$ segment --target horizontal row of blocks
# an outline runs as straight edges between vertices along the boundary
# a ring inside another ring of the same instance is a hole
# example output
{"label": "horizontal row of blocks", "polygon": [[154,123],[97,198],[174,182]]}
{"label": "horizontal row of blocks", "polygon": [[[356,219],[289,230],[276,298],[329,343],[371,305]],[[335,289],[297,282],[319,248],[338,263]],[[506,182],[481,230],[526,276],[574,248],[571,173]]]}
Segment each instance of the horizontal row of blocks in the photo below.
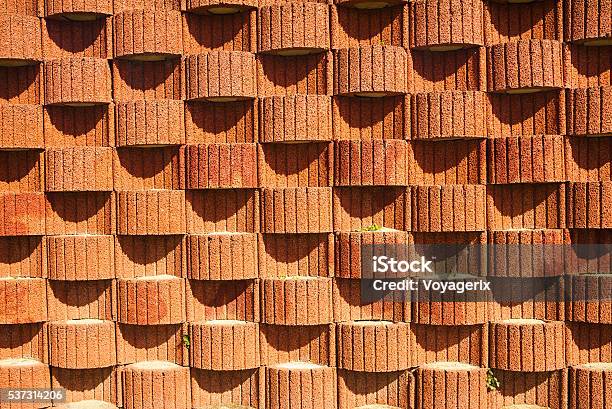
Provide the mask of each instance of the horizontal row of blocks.
{"label": "horizontal row of blocks", "polygon": [[[430,293],[432,301],[409,300],[413,296],[409,291],[403,299],[382,300],[367,302],[363,300],[360,281],[340,278],[312,277],[222,281],[187,280],[165,275],[129,279],[88,281],[48,281],[38,278],[0,278],[0,300],[5,307],[0,313],[0,324],[29,324],[67,318],[115,319],[120,323],[134,325],[168,325],[203,319],[240,319],[274,325],[304,325],[315,326],[356,319],[388,318],[421,324],[446,325],[450,326],[483,324],[489,321],[515,316],[517,312],[526,317],[557,318],[596,324],[612,325],[612,276],[608,274],[594,274],[589,276],[575,275],[556,279],[557,283],[564,283],[576,299],[572,301],[562,301],[564,289],[558,291],[555,287],[540,291],[517,289],[517,297],[531,295],[535,300],[520,301],[495,299],[490,292],[474,295],[469,293],[440,296],[434,289]],[[508,286],[516,286],[515,280],[508,280]],[[519,283],[525,286],[531,282],[524,280]],[[426,292],[421,288],[419,296]]]}
{"label": "horizontal row of blocks", "polygon": [[465,185],[390,187],[329,187],[197,190],[158,190],[115,192],[0,193],[0,236],[83,234],[162,235],[193,233],[232,232],[271,233],[319,233],[357,230],[375,225],[404,231],[429,232],[469,232],[490,230],[579,228],[586,229],[612,228],[612,210],[606,206],[612,195],[612,182],[583,182],[503,185]]}
{"label": "horizontal row of blocks", "polygon": [[227,189],[365,186],[415,186],[481,184],[493,185],[574,182],[611,182],[612,137],[597,139],[556,136],[499,138],[487,140],[453,141],[440,142],[391,140],[383,141],[343,141],[301,144],[208,144],[150,149],[115,149],[106,147],[47,148],[45,153],[34,151],[0,152],[0,160],[5,160],[5,166],[0,165],[0,192],[54,192],[137,191],[153,189]]}

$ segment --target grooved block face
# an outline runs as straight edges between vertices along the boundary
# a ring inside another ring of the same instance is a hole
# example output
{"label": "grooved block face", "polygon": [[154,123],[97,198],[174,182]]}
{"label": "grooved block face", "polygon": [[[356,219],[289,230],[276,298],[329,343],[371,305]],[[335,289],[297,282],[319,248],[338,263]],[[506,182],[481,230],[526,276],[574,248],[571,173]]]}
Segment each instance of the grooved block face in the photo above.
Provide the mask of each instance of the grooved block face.
{"label": "grooved block face", "polygon": [[569,380],[569,406],[574,409],[599,408],[605,409],[609,403],[612,378],[612,365],[609,363],[587,363],[578,366],[570,367]]}
{"label": "grooved block face", "polygon": [[9,277],[0,279],[0,304],[4,306],[0,313],[0,324],[26,324],[47,321],[47,299],[45,295],[46,288],[44,279],[36,278],[18,278]]}
{"label": "grooved block face", "polygon": [[568,121],[568,133],[578,136],[591,136],[608,135],[612,134],[612,86],[601,86],[603,87],[583,88],[573,89],[568,91],[568,107],[567,111]]}
{"label": "grooved block face", "polygon": [[414,377],[410,371],[405,371],[374,373],[358,372],[338,369],[338,409],[392,409],[410,407],[414,407],[413,397],[414,391]]}
{"label": "grooved block face", "polygon": [[[486,369],[459,362],[433,362],[418,368],[416,374],[416,385],[417,397],[416,408],[423,409],[435,409],[464,407],[474,409],[483,409],[488,408],[486,374]],[[440,395],[446,396],[446,399],[439,399]]]}
{"label": "grooved block face", "polygon": [[413,364],[413,354],[409,324],[400,322],[380,321],[354,321],[337,324],[338,364],[339,368],[355,371],[366,372],[390,372],[408,369]]}
{"label": "grooved block face", "polygon": [[151,325],[147,326],[133,325],[129,325],[117,323],[117,360],[118,364],[129,364],[134,362],[159,360],[173,362],[179,365],[187,365],[188,359],[188,350],[183,342],[183,335],[189,332],[185,324],[162,325]]}
{"label": "grooved block face", "polygon": [[569,276],[567,285],[573,298],[567,304],[568,320],[601,324],[612,324],[612,301],[609,296],[612,290],[612,274],[600,274],[578,275]]}
{"label": "grooved block face", "polygon": [[414,140],[407,145],[408,180],[408,184],[421,185],[438,185],[485,184],[487,177],[487,168],[486,141],[481,139],[453,140],[444,139],[433,142],[428,140]]}
{"label": "grooved block face", "polygon": [[382,1],[364,0],[334,0],[334,4],[345,7],[352,7],[361,10],[375,10],[381,8],[398,5],[407,3],[403,0],[386,0]]}
{"label": "grooved block face", "polygon": [[16,104],[10,105],[0,105],[0,147],[7,149],[39,149],[43,147],[44,143],[42,107],[36,105]]}
{"label": "grooved block face", "polygon": [[91,21],[76,21],[61,17],[56,19],[50,18],[42,19],[42,44],[45,60],[60,58],[79,57],[92,57],[104,59],[113,57],[112,42],[112,24],[110,19],[102,18]]}
{"label": "grooved block face", "polygon": [[145,361],[128,365],[122,369],[121,377],[123,388],[123,407],[127,409],[150,409],[154,408],[169,409],[189,406],[191,401],[189,368],[180,366],[173,363],[162,361]]}
{"label": "grooved block face", "polygon": [[[143,99],[148,104],[154,104],[151,100],[180,100],[184,98],[184,68],[180,58],[173,58],[160,61],[129,61],[122,59],[116,59],[112,61],[113,85],[113,94],[114,102],[121,104],[125,103],[140,104]],[[164,121],[164,117],[161,113],[157,121]],[[162,105],[166,102],[162,101],[157,103]]]}
{"label": "grooved block face", "polygon": [[509,319],[491,323],[490,334],[490,364],[492,368],[515,371],[528,372],[538,372],[558,370],[566,367],[565,323],[560,321],[546,321],[535,319]]}
{"label": "grooved block face", "polygon": [[608,362],[612,361],[612,350],[610,347],[612,340],[612,327],[608,325],[604,325],[576,322],[567,322],[566,344],[567,360],[568,365],[575,365],[593,362]]}
{"label": "grooved block face", "polygon": [[258,186],[257,177],[257,148],[255,144],[209,144],[205,145],[189,145],[186,150],[187,184],[187,189],[254,188]]}
{"label": "grooved block face", "polygon": [[212,234],[188,235],[186,239],[187,258],[188,262],[187,269],[187,278],[194,280],[241,280],[258,278],[257,252],[257,235],[252,233]]}
{"label": "grooved block face", "polygon": [[328,188],[307,187],[301,188],[272,189],[268,188],[262,189],[261,198],[262,232],[267,233],[319,233],[332,231],[332,189]]}
{"label": "grooved block face", "polygon": [[185,148],[176,146],[152,147],[139,146],[119,149],[115,151],[113,156],[114,166],[114,185],[116,191],[142,191],[160,189],[182,189],[185,185]]}
{"label": "grooved block face", "polygon": [[99,18],[103,18],[113,14],[113,0],[89,0],[77,2],[66,0],[44,0],[45,10],[45,17],[55,17],[78,21],[88,21]]}
{"label": "grooved block face", "polygon": [[446,186],[416,186],[412,191],[412,206],[415,210],[412,221],[412,230],[420,232],[474,231],[486,230],[486,190],[484,185],[450,185]]}
{"label": "grooved block face", "polygon": [[[0,382],[2,382],[3,388],[19,389],[50,388],[50,367],[35,359],[29,358],[9,358],[7,359],[0,359]],[[6,403],[2,406],[10,409],[13,407],[18,408],[37,409],[46,407],[47,403],[17,404]]]}
{"label": "grooved block face", "polygon": [[551,320],[562,320],[566,319],[566,304],[562,299],[565,295],[562,288],[563,280],[559,277],[551,277],[547,279],[553,283],[550,289],[538,290],[530,289],[525,292],[521,291],[521,286],[516,284],[516,280],[512,280],[507,284],[509,288],[506,298],[520,300],[512,302],[505,301],[501,302],[494,298],[489,306],[490,316],[489,321],[508,319],[528,319]]}
{"label": "grooved block face", "polygon": [[260,322],[260,290],[258,280],[234,280],[214,281],[190,280],[187,292],[187,321],[191,322],[203,320],[238,320],[256,322]]}
{"label": "grooved block face", "polygon": [[485,138],[487,134],[487,117],[486,113],[487,101],[487,94],[479,91],[445,91],[441,92],[418,93],[411,96],[412,118],[412,139],[450,139]]}
{"label": "grooved block face", "polygon": [[111,367],[116,365],[116,344],[108,341],[115,339],[115,323],[111,321],[105,321],[94,319],[82,319],[80,320],[52,321],[48,323],[50,354],[50,365],[57,368],[74,369],[87,369]]}
{"label": "grooved block face", "polygon": [[45,198],[42,193],[0,193],[0,219],[4,221],[0,228],[0,236],[16,236],[39,235],[44,234],[45,227],[44,212],[44,204]]}
{"label": "grooved block face", "polygon": [[78,191],[113,191],[113,149],[103,147],[78,147],[76,148],[48,148],[45,153],[45,190],[51,192]]}
{"label": "grooved block face", "polygon": [[566,228],[566,207],[565,184],[548,183],[536,185],[523,184],[509,185],[487,185],[487,227],[492,230],[529,229],[551,229]]}
{"label": "grooved block face", "polygon": [[566,138],[565,144],[566,158],[566,170],[568,180],[583,182],[612,181],[612,171],[609,158],[612,157],[612,137],[600,137],[592,138],[576,136]]}
{"label": "grooved block face", "polygon": [[116,319],[116,287],[113,280],[75,281],[49,280],[47,284],[47,296],[49,307],[49,320],[56,321],[60,320],[95,319],[110,321]]}
{"label": "grooved block face", "polygon": [[408,162],[409,148],[406,141],[396,140],[387,140],[383,141],[337,141],[334,148],[334,186],[341,186],[379,186],[383,185],[402,186],[407,184],[408,176]]}
{"label": "grooved block face", "polygon": [[333,96],[334,140],[363,140],[410,139],[411,125],[411,101],[408,95],[398,95],[379,98],[355,98],[348,96]]}
{"label": "grooved block face", "polygon": [[114,133],[115,125],[113,107],[102,105],[73,107],[65,106],[44,106],[43,117],[45,145],[49,147],[105,147],[114,146]]}
{"label": "grooved block face", "polygon": [[259,210],[260,206],[259,199],[259,190],[253,189],[212,189],[210,190],[191,190],[186,192],[187,220],[187,233],[192,234],[231,232],[245,232],[252,233],[259,232]]}
{"label": "grooved block face", "polygon": [[564,16],[565,40],[582,43],[586,45],[610,45],[610,37],[612,37],[612,13],[609,6],[606,1],[598,0],[568,0],[566,6],[566,12]]}
{"label": "grooved block face", "polygon": [[262,278],[300,277],[313,276],[330,277],[334,275],[334,235],[325,233],[315,234],[264,234],[259,236],[258,246],[259,260],[259,273]]}
{"label": "grooved block face", "polygon": [[258,105],[255,100],[240,101],[220,103],[210,102],[185,102],[185,108],[186,140],[188,144],[211,143],[252,143],[257,141],[259,130]]}
{"label": "grooved block face", "polygon": [[408,296],[401,298],[401,296],[396,298],[388,296],[384,299],[366,303],[362,298],[361,291],[361,279],[353,279],[335,278],[333,284],[333,298],[334,322],[369,320],[396,321],[410,322],[412,305]]}
{"label": "grooved block face", "polygon": [[0,359],[21,358],[35,359],[48,364],[48,342],[47,329],[45,323],[41,322],[36,324],[18,325],[9,324],[7,325],[0,325]]}
{"label": "grooved block face", "polygon": [[192,367],[208,370],[223,371],[232,371],[258,368],[260,364],[259,337],[259,327],[257,323],[233,320],[212,320],[189,324],[190,341],[192,345],[190,363]]}
{"label": "grooved block face", "polygon": [[487,140],[487,148],[489,163],[488,179],[491,184],[564,182],[567,180],[566,171],[565,137],[554,135],[541,135],[543,136],[496,138]]}
{"label": "grooved block face", "polygon": [[260,324],[261,350],[261,364],[267,366],[295,361],[308,362],[320,365],[336,365],[336,337],[334,325],[306,326],[288,326]]}
{"label": "grooved block face", "polygon": [[274,279],[262,279],[261,284],[262,299],[261,304],[262,314],[261,321],[266,324],[283,325],[321,325],[333,322],[332,295],[332,279],[327,277],[303,277],[289,277]]}
{"label": "grooved block face", "polygon": [[185,60],[186,100],[207,100],[215,102],[229,102],[244,99],[249,99],[256,96],[256,89],[255,58],[254,53],[238,51],[210,51],[205,53],[187,56]]}
{"label": "grooved block face", "polygon": [[46,278],[47,274],[46,253],[46,248],[44,238],[39,236],[24,237],[0,237],[0,277],[19,277]]}
{"label": "grooved block face", "polygon": [[216,15],[220,15],[238,13],[249,9],[256,8],[259,3],[255,0],[186,0],[181,10],[196,13],[206,13]]}
{"label": "grooved block face", "polygon": [[35,192],[43,190],[43,183],[44,159],[43,155],[40,151],[28,150],[22,151],[0,151],[0,191],[13,192]]}
{"label": "grooved block face", "polygon": [[115,230],[115,212],[115,195],[111,192],[50,192],[45,195],[46,203],[45,209],[46,217],[46,234],[51,235],[92,234],[113,234]]}
{"label": "grooved block face", "polygon": [[132,278],[150,276],[166,275],[180,277],[184,277],[187,267],[187,251],[185,245],[185,238],[181,235],[165,235],[161,236],[115,236],[114,241],[114,248],[115,270],[118,278]]}
{"label": "grooved block face", "polygon": [[442,296],[437,292],[432,290],[425,295],[430,301],[421,301],[413,303],[412,310],[412,322],[420,324],[457,326],[460,325],[475,325],[488,323],[489,315],[489,303],[481,298],[484,297],[490,297],[490,294],[474,296],[467,294],[459,294],[452,297]]}
{"label": "grooved block face", "polygon": [[331,409],[337,409],[337,396],[336,369],[305,362],[291,362],[284,364],[279,364],[266,368],[266,409],[272,409],[281,407],[285,405],[290,408],[299,407],[306,409],[312,409],[324,407]]}
{"label": "grooved block face", "polygon": [[[183,33],[184,55],[203,53],[210,50],[218,51],[223,50],[256,52],[256,26],[257,11],[253,9],[240,11],[236,8],[236,13],[226,14],[205,14],[183,13]],[[232,26],[231,30],[225,29]]]}
{"label": "grooved block face", "polygon": [[460,362],[485,368],[488,364],[489,347],[488,342],[488,325],[454,326],[426,325],[414,323],[410,325],[413,360],[413,366],[442,361]]}
{"label": "grooved block face", "polygon": [[413,93],[453,91],[483,91],[487,90],[486,79],[486,51],[484,47],[476,47],[445,52],[439,52],[427,50],[412,50],[408,59],[408,92]]}
{"label": "grooved block face", "polygon": [[314,143],[267,144],[258,146],[258,169],[259,185],[269,187],[323,187],[332,185],[333,158],[334,147],[331,143],[322,142]]}
{"label": "grooved block face", "polygon": [[[496,407],[501,407],[509,409],[539,409],[543,408],[558,409],[567,407],[567,392],[568,372],[566,368],[561,370],[546,372],[515,372],[509,371],[493,370],[493,373],[500,383],[500,387],[495,390],[490,392],[490,403]],[[525,385],[531,386],[526,389]]]}
{"label": "grooved block face", "polygon": [[608,228],[612,227],[612,209],[606,204],[610,202],[612,195],[612,182],[570,182],[568,185],[568,226],[575,228]]}
{"label": "grooved block face", "polygon": [[18,14],[30,16],[37,17],[39,12],[39,6],[37,0],[2,0],[1,6],[5,13],[10,14]]}
{"label": "grooved block face", "polygon": [[341,95],[351,95],[367,97],[379,97],[387,95],[403,94],[407,92],[408,86],[407,60],[408,56],[403,48],[390,46],[370,46],[372,47],[353,48],[334,50],[334,82],[333,93]]}
{"label": "grooved block face", "polygon": [[332,122],[331,97],[324,95],[294,95],[292,96],[276,96],[259,98],[259,121],[262,127],[260,142],[305,142],[326,141],[332,139]]}
{"label": "grooved block face", "polygon": [[612,79],[611,75],[612,69],[612,51],[610,47],[591,47],[578,44],[567,44],[565,47],[565,55],[567,71],[568,87],[573,88],[586,88],[605,87],[612,86]]}
{"label": "grooved block face", "polygon": [[[566,256],[566,263],[568,271],[572,274],[596,274],[594,273],[609,274],[612,270],[612,265],[609,252],[605,249],[612,243],[612,231],[605,229],[576,229],[569,232],[570,238],[568,242],[575,246]],[[595,251],[591,251],[590,246],[584,246],[582,245],[603,244],[599,251],[595,248]]]}
{"label": "grooved block face", "polygon": [[117,233],[127,235],[161,235],[184,234],[186,230],[185,217],[185,192],[178,190],[148,190],[144,191],[117,192]]}
{"label": "grooved block face", "polygon": [[42,53],[41,44],[38,40],[41,35],[40,22],[37,17],[15,14],[4,14],[0,16],[0,44],[4,44],[0,52],[0,65],[5,65],[9,66],[33,64],[42,60]]}
{"label": "grooved block face", "polygon": [[48,272],[48,278],[52,280],[81,281],[114,279],[115,273],[113,235],[72,235],[70,236],[49,236],[45,237]]}
{"label": "grooved block face", "polygon": [[45,105],[88,106],[102,104],[108,104],[111,100],[111,74],[107,59],[84,57],[80,58],[64,58],[44,61],[45,89]]}
{"label": "grooved block face", "polygon": [[402,47],[407,45],[408,37],[408,28],[409,8],[404,6],[400,7],[385,7],[377,9],[361,9],[353,7],[341,7],[331,6],[331,36],[332,48],[336,49],[375,45],[388,45]]}
{"label": "grooved block face", "polygon": [[258,97],[306,95],[328,95],[332,94],[333,57],[331,52],[321,52],[323,53],[298,56],[290,56],[258,54],[256,62],[257,70],[257,89]]}
{"label": "grooved block face", "polygon": [[483,3],[477,0],[470,0],[466,2],[462,2],[451,0],[443,0],[434,5],[425,1],[413,2],[410,6],[410,48],[427,49],[441,52],[475,46],[480,46],[484,45]]}
{"label": "grooved block face", "polygon": [[302,55],[320,52],[330,48],[330,32],[329,5],[321,3],[284,3],[286,4],[273,5],[260,8],[257,21],[257,27],[258,51],[290,56],[295,55]]}
{"label": "grooved block face", "polygon": [[185,279],[164,275],[141,277],[130,279],[118,279],[118,321],[125,324],[140,325],[164,325],[181,323],[185,321]]}
{"label": "grooved block face", "polygon": [[117,128],[116,129],[116,143],[117,147],[128,146],[140,146],[179,145],[185,142],[184,113],[183,101],[177,100],[165,99],[163,100],[143,100],[119,102],[115,106]]}
{"label": "grooved block face", "polygon": [[260,401],[263,405],[264,399],[264,391],[259,385],[263,385],[264,371],[264,367],[254,369],[227,371],[205,370],[194,368],[191,369],[191,385],[192,407],[207,409],[249,409],[258,408]]}
{"label": "grooved block face", "polygon": [[182,35],[182,21],[180,12],[169,10],[164,12],[144,10],[129,10],[115,15],[113,24],[114,52],[116,58],[132,59],[138,61],[157,61],[178,56],[183,52]]}
{"label": "grooved block face", "polygon": [[411,198],[411,188],[399,187],[338,187],[333,189],[333,199],[334,231],[355,231],[375,225],[387,228],[401,230],[410,230],[412,213]]}
{"label": "grooved block face", "polygon": [[12,67],[0,67],[0,103],[5,104],[34,105],[43,103],[43,64],[35,64],[35,65]]}

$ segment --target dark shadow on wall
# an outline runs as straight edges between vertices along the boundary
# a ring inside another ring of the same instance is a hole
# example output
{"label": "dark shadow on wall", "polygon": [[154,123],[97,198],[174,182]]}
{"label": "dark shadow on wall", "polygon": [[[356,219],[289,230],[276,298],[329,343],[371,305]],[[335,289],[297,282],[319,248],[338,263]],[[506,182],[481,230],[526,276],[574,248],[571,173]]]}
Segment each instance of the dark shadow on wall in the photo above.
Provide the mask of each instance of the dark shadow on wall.
{"label": "dark shadow on wall", "polygon": [[[117,156],[119,160],[119,165],[132,176],[141,179],[148,179],[160,174],[166,170],[169,164],[173,163],[175,158],[179,155],[180,149],[178,146],[167,147],[151,149],[138,147],[117,148]],[[171,179],[171,174],[166,177]],[[177,168],[175,171],[179,171]]]}
{"label": "dark shadow on wall", "polygon": [[[91,305],[100,302],[104,303],[107,299],[110,303],[113,283],[112,280],[100,280],[83,282],[77,281],[61,281],[49,280],[49,289],[53,294],[54,298],[63,305],[69,308],[83,308],[89,306],[94,309],[99,307],[91,307]],[[101,319],[106,319],[105,315],[100,310],[98,315],[86,314],[87,317],[96,318],[100,315]],[[108,305],[105,309],[111,309]]]}
{"label": "dark shadow on wall", "polygon": [[[410,114],[407,106],[408,102],[404,96],[389,96],[378,98],[335,96],[333,98],[333,109],[334,115],[337,115],[337,121],[340,121],[348,126],[347,135],[337,135],[335,139],[351,139],[352,129],[359,133],[363,132],[363,128],[372,128],[367,130],[372,134],[373,139],[404,139],[410,128],[403,129]],[[343,127],[336,125],[333,133],[342,132]]]}
{"label": "dark shadow on wall", "polygon": [[[105,19],[98,19],[94,21],[81,22],[51,19],[46,19],[45,23],[47,28],[48,37],[57,47],[66,52],[72,54],[78,54],[83,52],[94,45],[99,40],[101,51],[106,51],[106,47],[107,41],[105,29],[107,24]],[[96,57],[105,58],[107,53],[101,53],[100,55],[96,55]]]}
{"label": "dark shadow on wall", "polygon": [[[131,325],[118,323],[117,330],[119,332],[118,337],[127,343],[131,347],[139,351],[148,351],[166,344],[173,344],[176,337],[181,330],[181,324],[174,324],[149,326]],[[178,343],[177,348],[185,348],[182,344]]]}
{"label": "dark shadow on wall", "polygon": [[[574,84],[574,88],[601,85],[611,85],[610,74],[612,71],[612,47],[601,47],[593,46],[593,47],[575,44],[569,44],[565,50],[566,60],[568,59],[572,67],[581,77],[585,77],[591,84],[578,86],[578,84]],[[571,82],[576,81],[576,78],[570,78],[565,80]],[[607,77],[607,81],[602,81]]]}
{"label": "dark shadow on wall", "polygon": [[[487,186],[487,202],[498,210],[503,216],[516,217],[525,213],[533,211],[536,207],[550,199],[557,204],[557,208],[563,205],[556,198],[560,195],[565,195],[565,189],[560,190],[561,183],[536,184],[538,185],[528,184],[498,185],[491,185]],[[534,223],[538,224],[542,222],[534,219]]]}
{"label": "dark shadow on wall", "polygon": [[323,245],[326,247],[323,251],[327,251],[328,239],[328,234],[324,233],[312,234],[262,234],[260,241],[260,248],[266,256],[270,257],[276,262],[283,264],[292,264],[304,260],[305,263],[309,256],[321,249]]}
{"label": "dark shadow on wall", "polygon": [[[65,134],[63,136],[79,137],[87,134],[98,127],[102,121],[108,121],[108,106],[99,106],[78,107],[56,106],[47,106],[44,108],[46,117],[51,125],[57,133]],[[103,146],[108,146],[108,142]],[[54,132],[50,130],[47,132]]]}
{"label": "dark shadow on wall", "polygon": [[[339,28],[349,37],[349,41],[354,40],[361,43],[367,43],[373,45],[402,46],[403,39],[402,32],[402,15],[403,5],[398,5],[374,10],[360,10],[355,8],[345,7],[340,7],[336,8],[338,17]],[[377,41],[372,37],[385,36]]]}
{"label": "dark shadow on wall", "polygon": [[[501,123],[507,125],[514,125],[525,124],[528,122],[535,122],[540,113],[545,120],[557,122],[559,117],[558,109],[565,109],[560,106],[559,96],[561,91],[551,91],[520,95],[492,94],[487,95],[492,115]],[[552,134],[546,131],[547,122],[542,123],[534,123],[535,128],[541,132],[532,132],[535,134]],[[557,108],[551,112],[551,107]],[[557,116],[551,116],[556,112]]]}
{"label": "dark shadow on wall", "polygon": [[[254,189],[211,189],[207,190],[195,190],[187,191],[186,198],[188,211],[193,211],[205,224],[210,223],[216,224],[222,222],[226,224],[230,220],[237,225],[238,231],[254,232],[257,226],[256,213],[255,211],[259,205],[258,200],[258,192]],[[218,230],[208,230],[209,232]]]}
{"label": "dark shadow on wall", "polygon": [[[434,52],[426,50],[412,50],[412,68],[416,77],[414,80],[416,91],[421,93],[433,88],[435,84],[443,84],[444,90],[458,90],[462,91],[485,90],[480,86],[486,82],[486,73],[483,65],[485,53],[484,48],[478,48],[463,49],[455,51],[443,52]],[[420,80],[424,83],[423,86],[419,85]]]}
{"label": "dark shadow on wall", "polygon": [[328,82],[332,80],[327,75],[328,64],[332,64],[330,53],[322,53],[302,56],[283,56],[259,54],[257,57],[258,73],[258,89],[260,95],[283,95],[306,94],[315,94],[324,95],[328,94]]}
{"label": "dark shadow on wall", "polygon": [[187,27],[191,40],[196,42],[200,47],[200,49],[194,49],[186,43],[187,53],[195,54],[207,50],[217,50],[252,51],[251,42],[250,22],[255,20],[255,12],[245,12],[228,15],[216,15],[194,14],[188,13],[184,14],[184,28]]}
{"label": "dark shadow on wall", "polygon": [[41,93],[42,68],[42,64],[19,67],[0,67],[0,103],[23,104],[43,104],[43,97]]}
{"label": "dark shadow on wall", "polygon": [[116,100],[127,100],[144,99],[135,97],[125,97],[131,93],[138,93],[146,91],[153,92],[157,88],[163,85],[163,89],[160,94],[156,99],[182,99],[181,86],[181,58],[174,58],[161,61],[144,62],[142,61],[129,61],[117,59],[113,61],[113,76],[114,84],[113,88]]}
{"label": "dark shadow on wall", "polygon": [[34,169],[39,168],[40,160],[42,159],[40,151],[30,151],[0,151],[0,186],[20,181],[28,177],[32,172],[32,178],[37,180],[32,180],[32,185],[28,187],[24,187],[20,190],[41,190],[42,180],[40,173],[37,176]]}
{"label": "dark shadow on wall", "polygon": [[150,265],[166,259],[169,254],[175,251],[182,252],[184,237],[181,235],[155,236],[122,236],[120,235],[116,237],[116,250],[126,255],[129,260],[138,265]]}
{"label": "dark shadow on wall", "polygon": [[111,198],[112,192],[49,192],[46,195],[51,210],[60,218],[65,221],[74,223],[83,222],[96,216],[103,209],[110,211]]}
{"label": "dark shadow on wall", "polygon": [[[538,1],[527,4],[512,4],[492,2],[486,4],[489,10],[491,27],[496,33],[503,37],[508,37],[511,39],[503,41],[516,41],[525,38],[525,34],[531,31],[536,27],[540,28],[541,32],[535,33],[526,37],[554,40],[559,40],[563,34],[562,27],[559,27],[557,34],[557,22],[562,20],[562,11],[561,4],[554,0],[545,0],[543,1]],[[488,40],[491,45],[498,43],[496,38],[495,41]],[[487,22],[484,23],[486,28]]]}
{"label": "dark shadow on wall", "polygon": [[255,104],[255,100],[244,100],[224,103],[206,102],[186,102],[186,121],[194,125],[206,134],[215,135],[223,134],[232,131],[238,133],[238,128],[240,124],[244,124],[243,128],[246,134],[251,133],[253,139],[247,138],[242,142],[255,142],[257,137],[256,133],[255,122],[257,121]]}

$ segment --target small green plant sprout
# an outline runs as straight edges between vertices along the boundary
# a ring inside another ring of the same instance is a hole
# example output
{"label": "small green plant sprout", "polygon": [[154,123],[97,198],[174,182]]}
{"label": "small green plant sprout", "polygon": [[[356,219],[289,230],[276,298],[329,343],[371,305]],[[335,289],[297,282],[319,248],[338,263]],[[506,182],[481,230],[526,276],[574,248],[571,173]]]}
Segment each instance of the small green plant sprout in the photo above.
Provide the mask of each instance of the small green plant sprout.
{"label": "small green plant sprout", "polygon": [[182,342],[185,347],[185,348],[189,349],[190,347],[190,336],[187,334],[183,334],[182,337]]}
{"label": "small green plant sprout", "polygon": [[490,390],[497,390],[501,385],[499,381],[494,374],[491,368],[487,369],[486,381],[487,387]]}
{"label": "small green plant sprout", "polygon": [[372,224],[372,225],[360,228],[359,231],[364,232],[370,232],[377,231],[381,229],[381,227],[376,224]]}

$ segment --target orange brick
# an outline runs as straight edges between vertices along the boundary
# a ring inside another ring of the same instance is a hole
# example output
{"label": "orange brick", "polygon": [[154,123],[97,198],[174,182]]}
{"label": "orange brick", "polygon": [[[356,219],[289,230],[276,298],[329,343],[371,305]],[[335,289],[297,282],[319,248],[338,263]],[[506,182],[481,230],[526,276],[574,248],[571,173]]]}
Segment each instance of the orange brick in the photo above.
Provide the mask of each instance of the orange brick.
{"label": "orange brick", "polygon": [[259,122],[261,126],[261,142],[299,142],[326,141],[332,139],[331,110],[331,100],[329,96],[323,95],[294,95],[290,96],[274,96],[259,98]]}
{"label": "orange brick", "polygon": [[97,58],[83,57],[81,58],[64,58],[45,61],[44,67],[45,81],[45,101],[46,105],[55,104],[61,104],[71,106],[105,104],[111,102],[111,75],[107,60]]}
{"label": "orange brick", "polygon": [[185,283],[183,279],[172,276],[160,275],[148,277],[140,277],[132,279],[118,279],[118,321],[125,324],[142,325],[160,325],[177,324],[185,321]]}
{"label": "orange brick", "polygon": [[68,369],[86,369],[111,367],[116,364],[116,346],[114,342],[108,342],[115,339],[115,322],[90,319],[82,319],[80,320],[52,321],[48,323],[50,354],[50,366]]}
{"label": "orange brick", "polygon": [[18,278],[9,277],[0,279],[0,303],[4,306],[0,314],[0,324],[24,324],[42,322],[47,320],[47,300],[45,295],[46,287],[46,280],[38,278]]}
{"label": "orange brick", "polygon": [[48,148],[45,153],[45,176],[45,191],[113,191],[113,152],[112,148],[96,147],[79,147],[77,148]]}
{"label": "orange brick", "polygon": [[259,278],[257,260],[257,235],[250,233],[235,233],[229,234],[225,233],[213,234],[188,235],[186,246],[188,254],[187,277],[194,280],[238,280]]}
{"label": "orange brick", "polygon": [[182,23],[180,11],[155,12],[147,10],[130,10],[115,14],[113,21],[114,54],[116,58],[130,59],[151,61],[179,56],[183,50],[181,27]]}

